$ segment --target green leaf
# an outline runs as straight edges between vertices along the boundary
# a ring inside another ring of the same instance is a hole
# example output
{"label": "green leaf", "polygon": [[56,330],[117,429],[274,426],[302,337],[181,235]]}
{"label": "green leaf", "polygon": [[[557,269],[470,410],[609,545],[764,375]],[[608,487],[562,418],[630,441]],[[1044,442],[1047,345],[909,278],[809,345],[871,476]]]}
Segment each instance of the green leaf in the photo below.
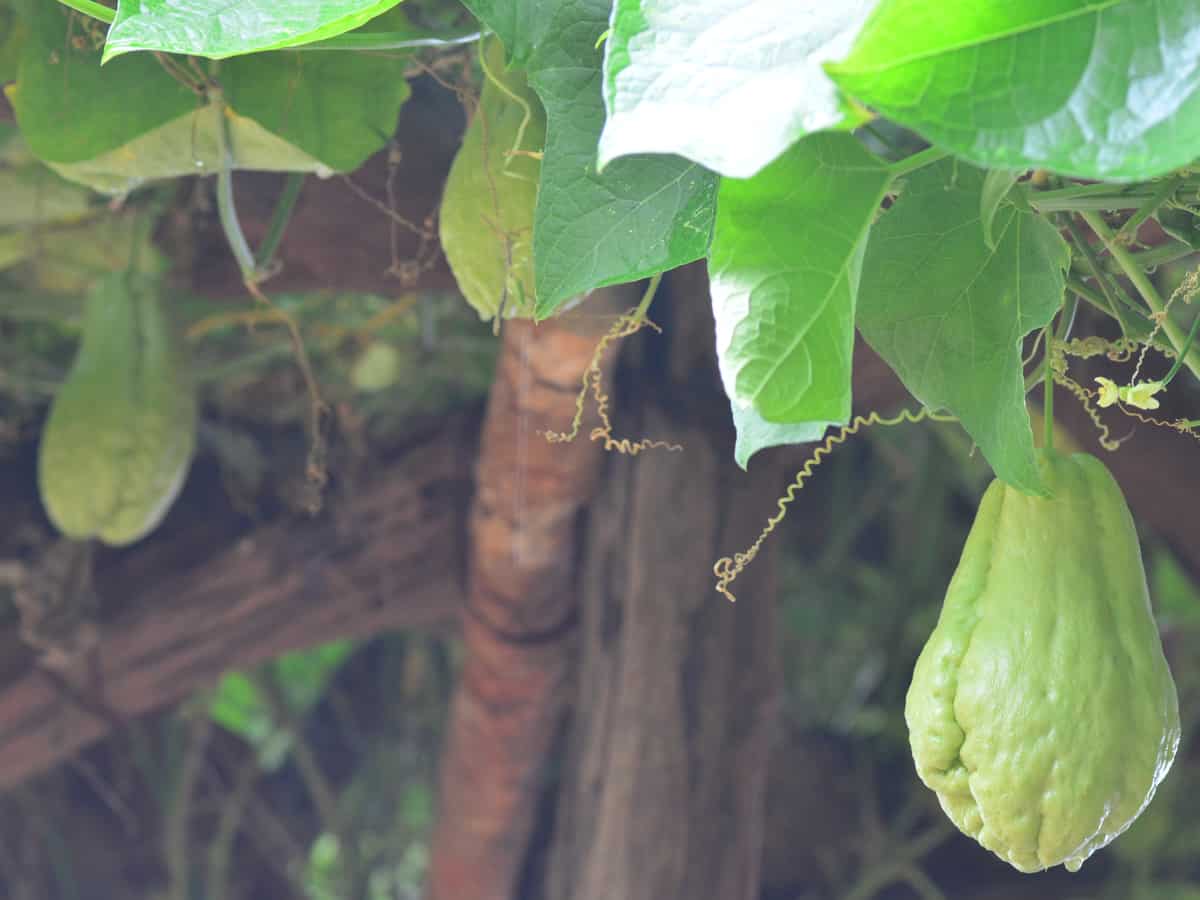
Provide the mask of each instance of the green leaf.
{"label": "green leaf", "polygon": [[351,172],[363,164],[369,156],[381,149],[395,130],[400,109],[411,93],[404,73],[410,56],[401,52],[382,54],[272,52],[233,59],[222,65],[219,75],[227,100],[234,111],[257,122],[262,127],[334,171]]}
{"label": "green leaf", "polygon": [[[220,67],[220,82],[230,109],[227,117],[172,78],[153,57],[141,54],[121,58],[101,68],[93,44],[69,40],[77,25],[69,25],[57,4],[40,4],[26,14],[36,28],[23,56],[18,84],[10,89],[20,126],[32,151],[63,176],[106,193],[122,193],[151,180],[217,171],[224,163],[220,129],[229,128],[234,169],[315,172],[352,171],[386,143],[409,91],[404,75],[407,56],[402,53],[371,55],[277,51],[229,60]],[[394,13],[379,20],[395,20]]]}
{"label": "green leaf", "polygon": [[486,79],[471,120],[448,174],[439,213],[439,235],[444,255],[466,301],[486,320],[498,315],[528,317],[533,313],[535,284],[532,253],[533,221],[538,190],[540,162],[532,154],[541,152],[545,141],[545,114],[520,69],[503,70],[503,46],[491,37],[484,46],[485,59],[495,80]]}
{"label": "green leaf", "polygon": [[[275,719],[271,705],[254,680],[243,674],[234,672],[222,677],[210,701],[209,716],[219,725],[236,734],[256,748],[262,768],[268,771],[276,769],[285,761],[292,745],[292,738]],[[337,641],[316,648],[288,653],[267,664],[294,719],[299,720],[321,699],[332,677],[354,649],[353,642]]]}
{"label": "green leaf", "polygon": [[1155,608],[1160,620],[1164,625],[1194,629],[1200,626],[1200,587],[1190,577],[1175,555],[1166,546],[1157,546],[1150,551],[1148,567],[1155,603]]}
{"label": "green leaf", "polygon": [[215,723],[241,737],[249,743],[255,744],[263,742],[274,728],[265,703],[258,689],[245,675],[235,672],[224,675],[218,683],[210,702],[209,714]]}
{"label": "green leaf", "polygon": [[93,159],[197,108],[196,95],[170,77],[150,55],[135,55],[100,68],[100,54],[87,30],[89,21],[52,1],[23,0],[17,7],[28,31],[15,84],[7,88],[22,133],[32,152],[47,163],[72,163]]}
{"label": "green leaf", "polygon": [[508,63],[524,66],[528,63],[533,52],[546,32],[546,27],[550,17],[546,12],[547,3],[536,0],[463,0],[463,4],[478,19],[496,34],[504,46]]}
{"label": "green leaf", "polygon": [[546,318],[569,299],[599,286],[636,280],[696,260],[706,253],[711,235],[717,179],[714,174],[693,163],[674,156],[636,156],[615,161],[599,174],[595,161],[596,146],[604,122],[598,38],[607,26],[607,0],[557,0],[553,14],[546,14],[545,35],[530,64],[530,81],[542,100],[549,122],[534,223],[534,247],[537,318]]}
{"label": "green leaf", "polygon": [[988,249],[980,219],[984,172],[946,159],[912,175],[895,205],[873,228],[864,258],[857,321],[864,338],[892,367],[912,394],[929,408],[945,408],[957,416],[1000,478],[1028,493],[1044,494],[1035,459],[1032,432],[1026,407],[1021,358],[1021,340],[1027,333],[1048,323],[1061,304],[1070,250],[1051,224],[1035,214],[1004,205],[994,219],[995,249]]}
{"label": "green leaf", "polygon": [[847,133],[824,133],[808,136],[749,180],[723,179],[709,267],[719,363],[739,431],[739,455],[782,442],[810,440],[820,436],[825,425],[848,422],[851,410],[851,374],[855,305],[865,236],[890,180],[889,168]]}
{"label": "green leaf", "polygon": [[1014,170],[993,169],[987,173],[982,186],[980,200],[980,210],[985,244],[991,251],[996,248],[994,225],[996,213],[1016,182],[1021,173]]}
{"label": "green leaf", "polygon": [[25,28],[17,18],[15,10],[6,4],[0,6],[0,84],[16,79],[22,46],[25,40]]}
{"label": "green leaf", "polygon": [[[45,225],[50,223],[80,221],[92,211],[91,199],[86,191],[59,178],[41,166],[36,164],[17,168],[0,168],[0,223],[0,227]],[[30,245],[37,242],[31,235]]]}
{"label": "green leaf", "polygon": [[332,37],[354,29],[396,5],[400,0],[240,0],[190,0],[186,4],[174,0],[119,0],[116,17],[108,33],[103,59],[105,63],[121,55],[136,51],[154,50],[219,59],[259,51],[291,47]]}
{"label": "green leaf", "polygon": [[275,136],[253,120],[230,109],[208,104],[133,139],[113,150],[84,161],[64,164],[47,162],[53,170],[65,177],[104,193],[117,194],[127,192],[152,180],[215,172],[226,163],[219,130],[228,124],[232,153],[231,168],[236,169],[313,172],[326,176],[332,172],[325,164]]}
{"label": "green leaf", "polygon": [[606,48],[604,94],[608,116],[599,144],[600,165],[632,153],[676,153],[727,176],[746,177],[755,173],[806,133],[859,123],[859,113],[848,110],[820,65],[845,53],[875,0],[847,0],[841,3],[807,0],[616,0],[612,31]]}
{"label": "green leaf", "polygon": [[274,661],[275,675],[292,711],[297,715],[304,715],[320,700],[337,669],[347,660],[354,649],[353,641],[340,640],[309,649],[285,654]]}
{"label": "green leaf", "polygon": [[1196,65],[1200,35],[1200,6],[1192,0],[1019,0],[1002,3],[946,3],[939,0],[883,0],[865,25],[847,59],[825,68],[845,92],[939,145],[981,165],[998,168],[1045,168],[1067,175],[1105,180],[1145,180],[1188,164],[1200,155],[1200,66]]}
{"label": "green leaf", "polygon": [[732,416],[736,431],[735,452],[735,462],[743,469],[747,468],[749,460],[757,451],[774,446],[798,444],[821,440],[830,423],[811,422],[794,425],[781,425],[767,422],[751,407],[743,407],[731,402]]}

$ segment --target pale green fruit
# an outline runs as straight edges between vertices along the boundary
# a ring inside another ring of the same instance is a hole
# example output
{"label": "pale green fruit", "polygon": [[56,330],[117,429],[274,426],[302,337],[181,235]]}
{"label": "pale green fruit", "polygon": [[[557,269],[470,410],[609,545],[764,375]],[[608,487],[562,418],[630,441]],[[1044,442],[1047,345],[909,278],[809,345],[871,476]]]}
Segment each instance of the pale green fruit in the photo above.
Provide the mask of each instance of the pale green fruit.
{"label": "pale green fruit", "polygon": [[56,395],[42,437],[39,454],[39,490],[50,519],[64,535],[77,540],[95,538],[112,545],[127,545],[148,534],[161,520],[180,490],[192,458],[196,434],[196,402],[182,342],[171,327],[155,279],[115,272],[100,278],[87,297],[82,341],[71,372]]}
{"label": "pale green fruit", "polygon": [[918,660],[905,706],[911,746],[919,776],[937,795],[943,809],[961,830],[1024,873],[1062,864],[1075,872],[1090,855],[1119,836],[1145,808],[1174,760],[1181,737],[1177,695],[1152,615],[1137,534],[1119,487],[1101,462],[1087,454],[1062,455],[1052,451],[1040,453],[1040,466],[1052,498],[1035,498],[995,480],[986,492],[946,596],[938,624]]}
{"label": "pale green fruit", "polygon": [[543,108],[520,70],[505,71],[503,46],[493,37],[483,51],[488,70],[502,85],[485,80],[478,105],[448,174],[439,215],[440,239],[445,256],[464,296],[482,318],[531,316],[534,303],[533,254],[533,224],[541,162],[533,155],[543,151],[546,124]]}

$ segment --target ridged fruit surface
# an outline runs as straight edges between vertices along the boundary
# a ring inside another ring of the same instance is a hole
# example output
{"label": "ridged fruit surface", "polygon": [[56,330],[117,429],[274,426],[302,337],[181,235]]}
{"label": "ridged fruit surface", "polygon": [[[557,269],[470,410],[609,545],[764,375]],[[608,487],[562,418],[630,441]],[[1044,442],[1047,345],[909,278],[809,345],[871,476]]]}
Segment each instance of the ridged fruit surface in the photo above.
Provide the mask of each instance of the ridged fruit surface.
{"label": "ridged fruit surface", "polygon": [[959,829],[1024,873],[1063,864],[1071,871],[1122,833],[1144,809],[1173,762],[1181,738],[1177,694],[1152,614],[1137,533],[1120,489],[1104,465],[1091,455],[1041,452],[1039,462],[1052,498],[1035,498],[995,480],[987,490],[946,595],[939,622],[918,659],[905,707],[916,770]]}

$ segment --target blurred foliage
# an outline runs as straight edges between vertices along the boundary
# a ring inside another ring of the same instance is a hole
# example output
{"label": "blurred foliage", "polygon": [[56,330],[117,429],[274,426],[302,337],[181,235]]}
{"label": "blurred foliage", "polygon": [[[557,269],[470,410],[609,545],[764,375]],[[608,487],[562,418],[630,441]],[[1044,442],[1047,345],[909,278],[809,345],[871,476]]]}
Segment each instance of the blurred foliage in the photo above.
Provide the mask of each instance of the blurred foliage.
{"label": "blurred foliage", "polygon": [[783,557],[781,581],[782,612],[787,628],[781,639],[789,717],[800,730],[817,730],[847,737],[876,738],[908,747],[902,712],[910,667],[936,619],[945,585],[957,562],[975,500],[991,476],[985,464],[951,427],[934,425],[876,430],[838,449],[804,493],[805,521],[821,522],[827,530],[819,535],[794,534],[790,543],[798,551]]}
{"label": "blurred foliage", "polygon": [[[340,642],[282,656],[250,672],[232,673],[176,711],[149,717],[16,791],[0,794],[0,896],[14,900],[79,900],[134,896],[178,900],[277,897],[416,899],[424,876],[433,816],[435,767],[448,703],[455,650],[446,638],[406,633],[356,643]],[[454,411],[481,403],[491,380],[498,342],[458,296],[439,292],[274,294],[267,283],[268,305],[246,296],[222,299],[194,296],[177,279],[172,308],[191,348],[202,404],[200,454],[218,463],[234,505],[253,516],[264,501],[299,508],[287,455],[304,460],[310,405],[288,325],[298,328],[329,414],[330,468],[344,482],[421,428]],[[114,269],[168,265],[154,245],[132,242],[146,216],[160,216],[176,196],[151,189],[107,205],[32,161],[10,125],[0,122],[0,463],[34,446],[50,399],[67,374],[77,347],[84,291],[95,278]],[[461,6],[438,1],[419,4],[427,21],[462,18]],[[9,43],[7,5],[0,0],[0,81]]]}
{"label": "blurred foliage", "polygon": [[[257,750],[261,767],[268,772],[278,769],[286,760],[295,738],[278,714],[285,711],[288,721],[301,720],[322,697],[332,676],[353,650],[351,642],[339,641],[308,650],[287,653],[266,664],[256,674],[229,673],[220,680],[211,701],[210,714],[215,722],[243,739]],[[284,710],[276,710],[276,702],[286,705]]]}

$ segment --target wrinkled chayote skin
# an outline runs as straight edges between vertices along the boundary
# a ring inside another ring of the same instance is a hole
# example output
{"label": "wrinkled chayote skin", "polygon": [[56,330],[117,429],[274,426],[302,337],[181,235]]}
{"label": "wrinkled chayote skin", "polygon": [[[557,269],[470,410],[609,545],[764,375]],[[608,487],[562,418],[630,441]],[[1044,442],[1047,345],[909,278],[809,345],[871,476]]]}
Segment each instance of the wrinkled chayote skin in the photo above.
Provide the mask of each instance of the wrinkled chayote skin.
{"label": "wrinkled chayote skin", "polygon": [[[546,121],[542,105],[520,69],[505,70],[503,47],[498,39],[488,39],[483,50],[488,69],[504,87],[485,79],[478,105],[447,176],[439,217],[440,243],[462,293],[481,318],[531,316],[535,299],[532,242],[540,163],[531,153],[541,153],[545,141]],[[513,100],[512,95],[521,98],[525,106]]]}
{"label": "wrinkled chayote skin", "polygon": [[65,536],[78,540],[94,538],[115,546],[131,544],[150,532],[161,520],[181,488],[192,457],[196,436],[196,404],[183,344],[169,319],[155,279],[126,273],[112,273],[98,280],[87,297],[82,340],[71,372],[54,399],[39,450],[39,490],[50,519]]}
{"label": "wrinkled chayote skin", "polygon": [[1033,498],[997,480],[987,489],[946,596],[938,624],[918,659],[905,707],[916,770],[958,828],[1024,873],[1063,864],[1072,871],[1123,832],[1144,809],[1173,762],[1181,736],[1177,696],[1153,617],[1134,523],[1118,486],[1102,462],[1087,454],[1064,455],[1044,450],[1038,459],[1052,498]]}

